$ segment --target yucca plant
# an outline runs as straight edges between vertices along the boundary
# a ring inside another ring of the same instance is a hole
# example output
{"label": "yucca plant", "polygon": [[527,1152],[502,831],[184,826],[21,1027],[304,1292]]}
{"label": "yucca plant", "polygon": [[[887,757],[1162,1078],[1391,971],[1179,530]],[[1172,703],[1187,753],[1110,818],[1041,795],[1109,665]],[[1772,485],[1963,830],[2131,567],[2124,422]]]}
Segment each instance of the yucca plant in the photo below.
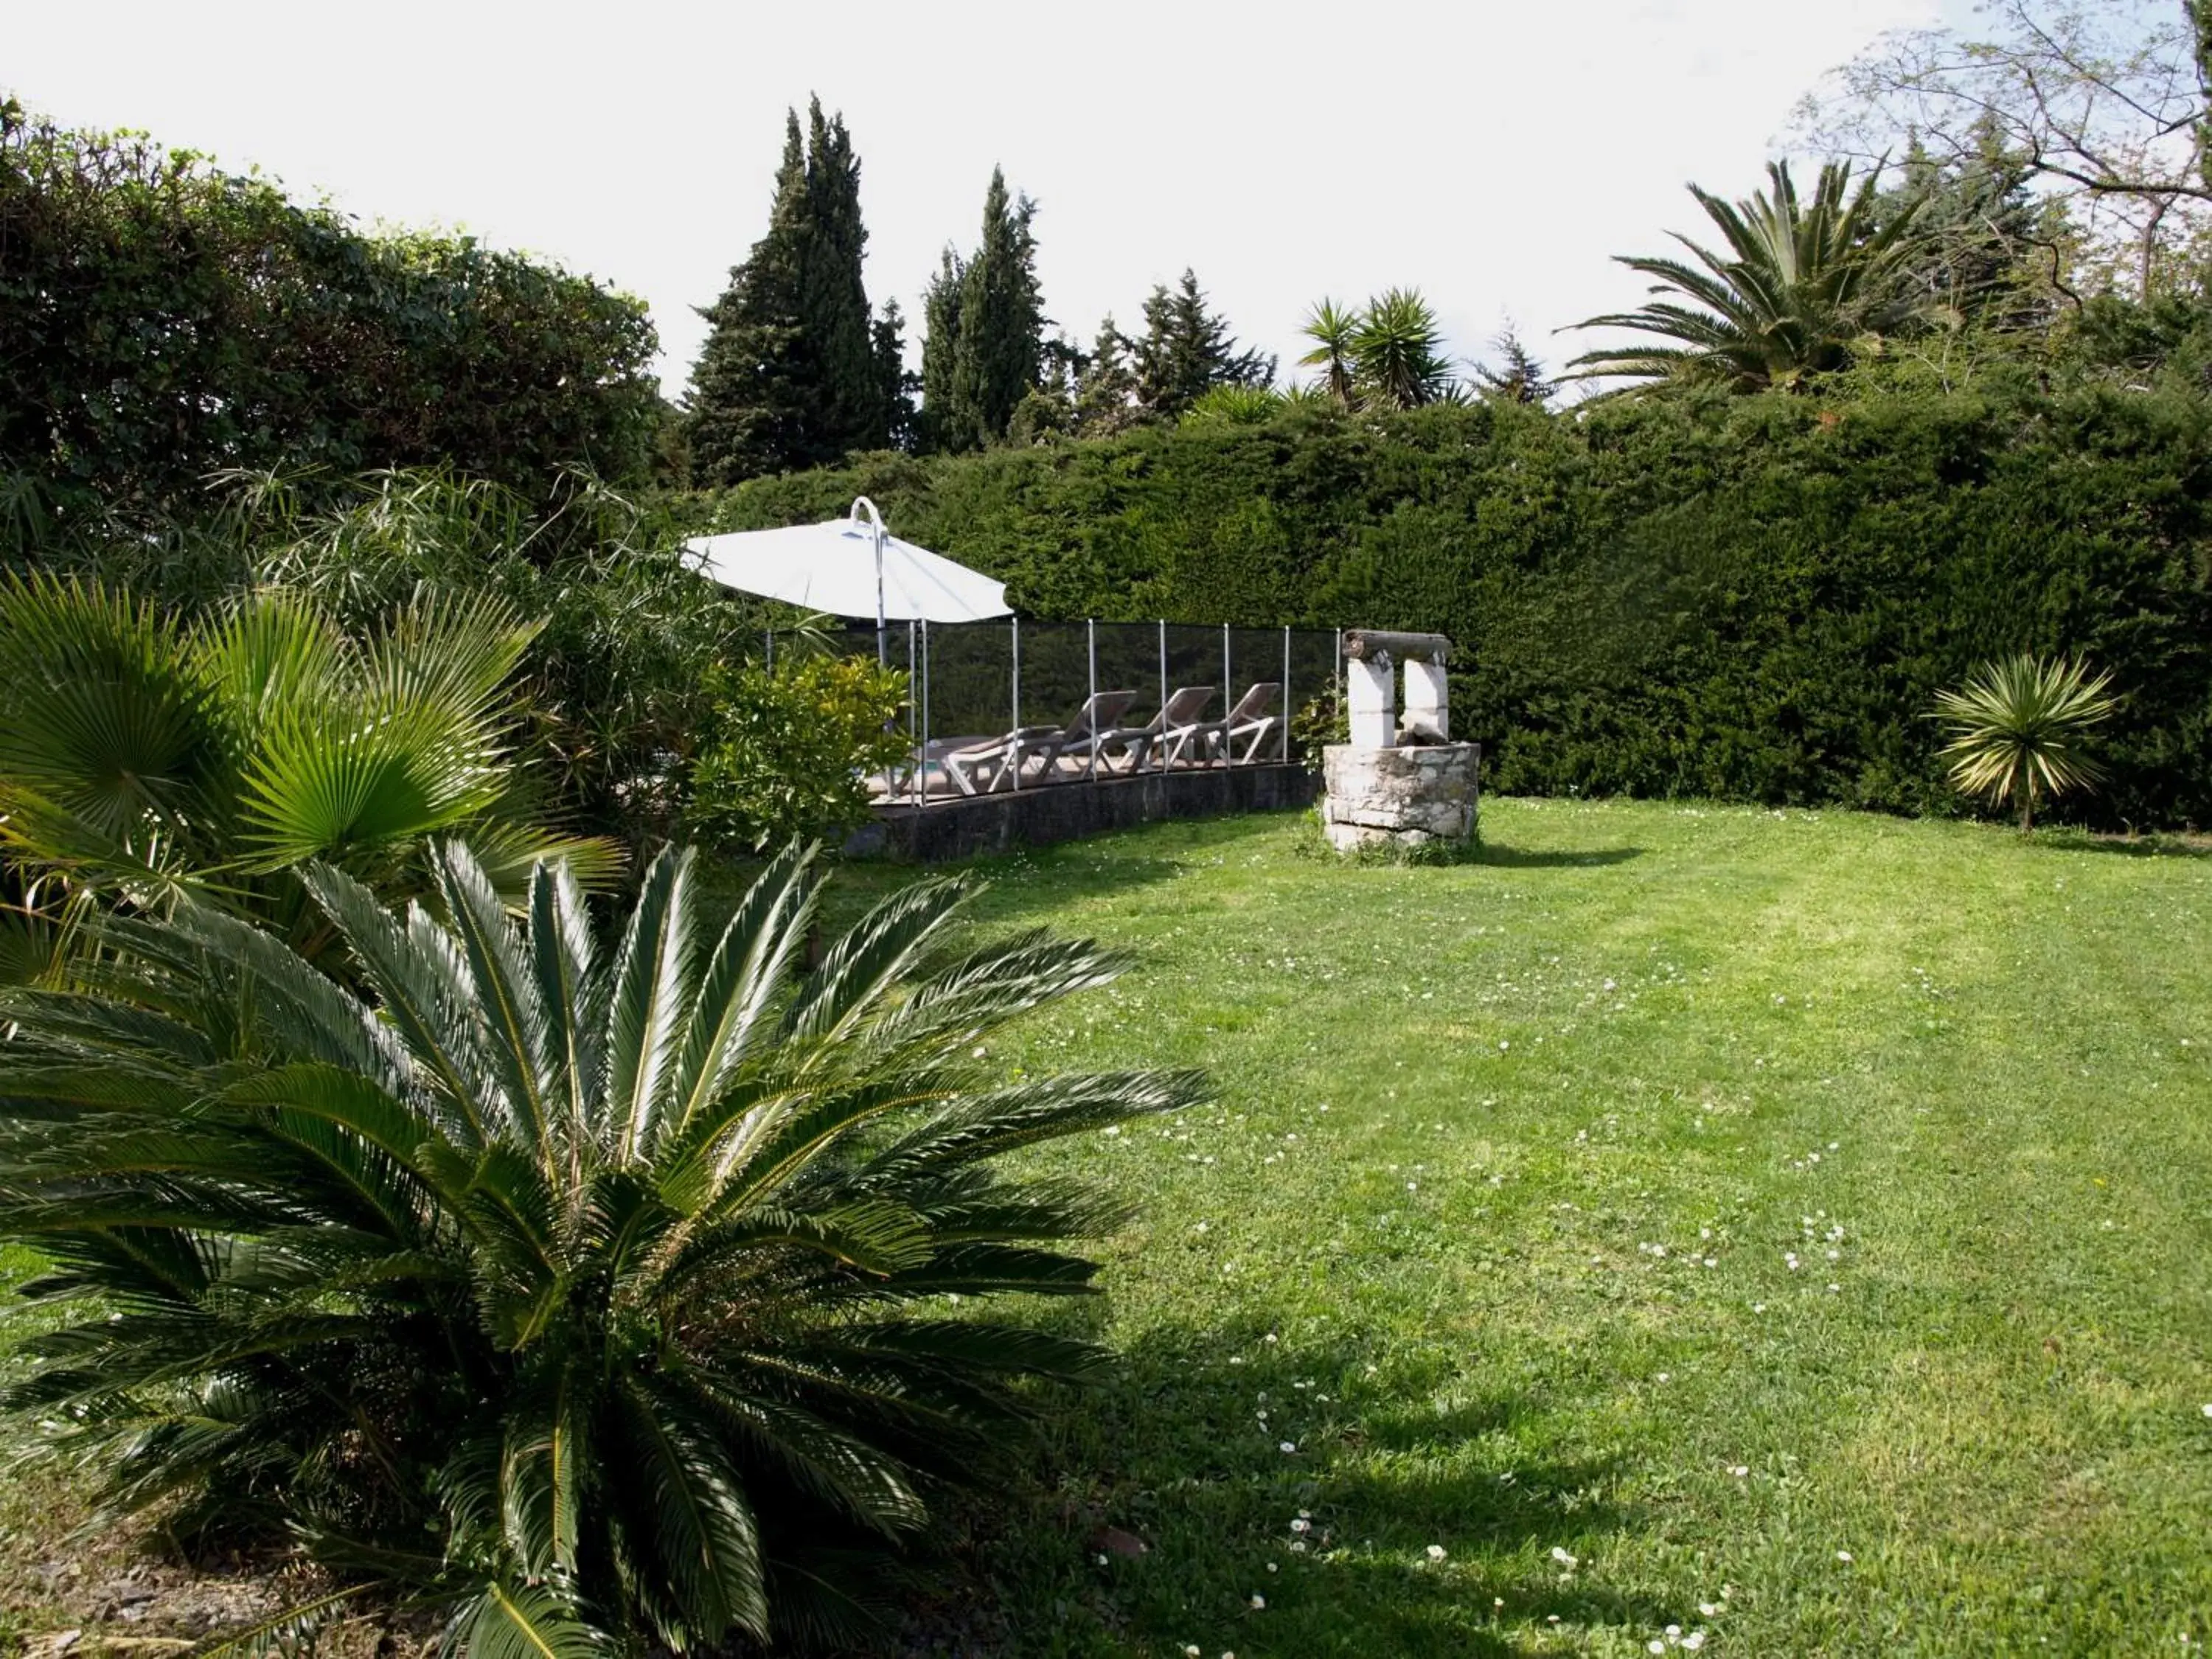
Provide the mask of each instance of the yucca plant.
{"label": "yucca plant", "polygon": [[1986,664],[1960,690],[1937,693],[1937,714],[1950,739],[1939,753],[1948,761],[1953,783],[1964,793],[2017,811],[2022,832],[2032,829],[2038,800],[2095,785],[2104,774],[2081,747],[2086,736],[2114,712],[2108,673],[2093,674],[2086,664],[2023,653],[2007,660]]}
{"label": "yucca plant", "polygon": [[193,623],[101,585],[32,574],[0,581],[0,849],[50,896],[31,924],[52,923],[73,896],[157,908],[184,890],[289,929],[301,945],[326,936],[286,871],[322,859],[386,891],[419,890],[434,837],[466,830],[507,892],[519,896],[533,861],[565,856],[588,884],[610,878],[619,859],[606,842],[556,836],[535,823],[505,755],[513,715],[507,684],[536,629],[490,596],[417,599],[367,631],[347,630],[318,604],[282,588],[252,592]]}
{"label": "yucca plant", "polygon": [[1354,343],[1364,319],[1359,310],[1342,308],[1326,296],[1314,307],[1300,331],[1315,344],[1297,360],[1300,366],[1316,368],[1323,371],[1316,382],[1316,388],[1340,406],[1348,409],[1357,406],[1358,398],[1354,368]]}
{"label": "yucca plant", "polygon": [[1443,354],[1443,333],[1433,309],[1416,289],[1394,289],[1372,298],[1356,322],[1350,342],[1356,392],[1362,407],[1405,410],[1441,401],[1458,401],[1449,358]]}
{"label": "yucca plant", "polygon": [[456,844],[434,857],[431,901],[396,913],[333,866],[313,866],[304,884],[349,951],[366,996],[324,975],[279,939],[185,894],[166,917],[107,917],[93,984],[0,994],[20,1036],[0,1047],[0,1235],[44,1251],[53,1270],[21,1291],[68,1323],[22,1346],[36,1368],[6,1398],[48,1425],[51,1451],[96,1472],[114,1510],[169,1507],[172,1528],[283,1526],[335,1575],[331,1593],[264,1628],[289,1634],[348,1597],[379,1594],[444,1611],[448,1650],[488,1659],[544,1659],[848,1637],[888,1549],[925,1527],[939,1483],[988,1474],[1034,1410],[1033,1379],[1087,1379],[1103,1362],[1092,1346],[953,1306],[959,1297],[1084,1291],[1095,1267],[1063,1247],[1120,1224],[1122,1209],[1069,1180],[1009,1176],[996,1161],[1015,1148],[1200,1100],[1197,1073],[1006,1074],[982,1044],[1010,1017],[1111,976],[1117,961],[1093,946],[1022,932],[957,954],[945,948],[963,885],[924,880],[885,898],[799,974],[818,891],[813,853],[784,853],[715,926],[687,852],[660,855],[611,945],[600,943],[566,866],[539,866],[520,921],[500,903],[483,865]]}

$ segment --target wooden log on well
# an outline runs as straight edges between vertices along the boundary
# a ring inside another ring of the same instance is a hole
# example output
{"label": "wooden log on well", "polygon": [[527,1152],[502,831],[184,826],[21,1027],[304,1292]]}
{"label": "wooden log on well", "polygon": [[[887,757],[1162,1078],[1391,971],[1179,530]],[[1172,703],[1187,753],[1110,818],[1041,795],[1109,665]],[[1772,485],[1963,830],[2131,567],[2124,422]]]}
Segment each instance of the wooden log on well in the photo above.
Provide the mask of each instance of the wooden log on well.
{"label": "wooden log on well", "polygon": [[1342,637],[1345,658],[1355,661],[1371,660],[1386,654],[1395,663],[1431,662],[1441,665],[1448,662],[1450,646],[1448,637],[1437,634],[1359,629],[1346,630]]}

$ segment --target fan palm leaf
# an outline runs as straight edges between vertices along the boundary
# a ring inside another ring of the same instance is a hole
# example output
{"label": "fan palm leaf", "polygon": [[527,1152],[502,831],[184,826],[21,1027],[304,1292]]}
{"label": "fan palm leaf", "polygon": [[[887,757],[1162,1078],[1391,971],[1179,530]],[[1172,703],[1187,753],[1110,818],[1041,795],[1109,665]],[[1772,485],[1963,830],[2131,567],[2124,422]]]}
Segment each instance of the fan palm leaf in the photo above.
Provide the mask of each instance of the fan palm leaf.
{"label": "fan palm leaf", "polygon": [[536,630],[494,599],[423,599],[395,611],[383,629],[350,635],[309,599],[280,591],[255,592],[191,627],[102,586],[33,574],[0,580],[0,846],[58,902],[78,892],[157,907],[187,889],[244,915],[313,928],[285,871],[313,860],[331,862],[389,890],[424,891],[432,839],[448,831],[470,830],[501,895],[518,898],[535,863],[563,858],[586,884],[605,885],[620,868],[618,851],[605,842],[556,836],[532,822],[506,759],[511,714],[508,685]]}
{"label": "fan palm leaf", "polygon": [[53,1269],[22,1291],[60,1316],[7,1401],[64,1424],[50,1449],[98,1470],[110,1504],[285,1525],[341,1577],[445,1609],[451,1648],[493,1659],[850,1631],[870,1553],[926,1526],[940,1484],[978,1476],[1036,1407],[1016,1383],[1093,1378],[1103,1357],[1089,1345],[1015,1325],[938,1316],[943,1296],[1084,1292],[1096,1268],[1073,1245],[1117,1226],[1126,1212],[1079,1184],[1008,1176],[1004,1153],[1202,1099],[1202,1079],[1166,1071],[1067,1078],[990,1075],[975,1039],[1031,1007],[1110,978],[1120,964],[1092,946],[1026,933],[948,952],[964,885],[924,881],[880,902],[799,972],[821,876],[811,849],[779,856],[726,915],[710,915],[687,853],[657,859],[623,925],[601,939],[571,871],[538,865],[518,915],[472,854],[453,843],[434,853],[424,894],[395,910],[334,864],[305,872],[309,906],[352,959],[339,981],[280,938],[186,891],[163,914],[106,917],[94,967],[70,988],[0,993],[19,1037],[0,1047],[0,1236],[35,1243]]}

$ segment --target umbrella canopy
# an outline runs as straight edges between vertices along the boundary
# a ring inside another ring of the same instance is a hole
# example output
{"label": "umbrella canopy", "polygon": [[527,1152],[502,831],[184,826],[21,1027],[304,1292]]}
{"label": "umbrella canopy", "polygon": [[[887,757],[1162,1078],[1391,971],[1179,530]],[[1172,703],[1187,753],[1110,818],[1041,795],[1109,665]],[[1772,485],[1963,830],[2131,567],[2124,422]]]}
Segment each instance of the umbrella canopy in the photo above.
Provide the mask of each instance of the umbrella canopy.
{"label": "umbrella canopy", "polygon": [[702,558],[702,572],[726,586],[836,617],[958,623],[1010,615],[1002,584],[935,553],[887,534],[872,503],[860,497],[846,520],[692,538],[684,546]]}

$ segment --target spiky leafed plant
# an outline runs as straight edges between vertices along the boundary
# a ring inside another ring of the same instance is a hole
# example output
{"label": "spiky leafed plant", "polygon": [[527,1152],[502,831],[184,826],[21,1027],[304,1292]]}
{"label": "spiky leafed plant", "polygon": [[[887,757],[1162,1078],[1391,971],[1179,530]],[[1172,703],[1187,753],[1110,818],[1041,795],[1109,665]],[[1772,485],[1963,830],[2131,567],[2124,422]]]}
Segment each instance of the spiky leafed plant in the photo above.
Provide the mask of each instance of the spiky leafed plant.
{"label": "spiky leafed plant", "polygon": [[981,1042],[1012,1016],[1110,977],[1118,963],[1093,946],[1024,932],[954,955],[944,948],[962,884],[925,880],[884,899],[799,974],[818,889],[812,852],[781,855],[716,927],[685,852],[661,854],[611,947],[600,944],[565,866],[535,871],[524,921],[509,917],[478,861],[456,844],[439,852],[431,902],[394,914],[342,872],[316,865],[304,881],[352,953],[367,998],[324,975],[277,939],[187,896],[168,917],[107,920],[97,985],[0,995],[21,1036],[0,1048],[0,1234],[43,1250],[54,1269],[21,1293],[75,1321],[24,1345],[37,1367],[8,1399],[58,1427],[52,1449],[96,1471],[115,1510],[182,1503],[172,1526],[283,1524],[339,1577],[333,1598],[382,1591],[445,1610],[450,1649],[485,1659],[539,1659],[838,1635],[887,1547],[926,1525],[936,1483],[989,1472],[1033,1408],[1024,1380],[1091,1377],[1103,1356],[1085,1343],[952,1309],[949,1296],[1084,1291],[1095,1267],[1063,1247],[1118,1224],[1122,1212],[1076,1182],[1002,1172],[1006,1152],[1201,1098],[1194,1073],[1044,1076],[993,1066]]}
{"label": "spiky leafed plant", "polygon": [[32,574],[0,580],[0,849],[58,902],[71,895],[157,907],[184,890],[292,930],[296,943],[311,944],[320,933],[287,870],[323,859],[380,888],[404,893],[420,885],[432,837],[466,829],[508,890],[519,894],[533,860],[556,854],[571,859],[588,882],[612,874],[617,855],[605,842],[555,836],[532,821],[504,755],[512,716],[507,684],[536,630],[494,599],[424,599],[391,612],[383,626],[356,635],[312,601],[283,590],[258,591],[193,623],[102,586]]}
{"label": "spiky leafed plant", "polygon": [[1394,289],[1371,299],[1357,320],[1351,343],[1355,386],[1362,407],[1404,410],[1453,399],[1456,384],[1443,348],[1443,333],[1434,312],[1417,289]]}
{"label": "spiky leafed plant", "polygon": [[1672,258],[1621,256],[1619,262],[1658,280],[1651,293],[1680,296],[1651,302],[1638,311],[1595,316],[1577,326],[1626,328],[1680,343],[1588,352],[1571,363],[1571,378],[1626,377],[1640,381],[1682,378],[1709,379],[1746,390],[1800,386],[1809,375],[1846,366],[1854,341],[1894,330],[1910,319],[1894,277],[1912,248],[1917,201],[1879,224],[1878,168],[1869,173],[1852,193],[1848,163],[1824,165],[1810,202],[1802,205],[1786,162],[1767,167],[1772,190],[1731,204],[1692,185],[1690,191],[1721,231],[1728,251],[1718,252],[1676,234],[1702,270]]}
{"label": "spiky leafed plant", "polygon": [[2095,785],[2104,774],[2081,747],[2087,735],[2112,715],[2117,702],[2107,692],[2111,676],[2091,672],[2086,664],[2023,653],[2009,659],[1984,665],[1961,690],[1937,693],[1937,714],[1951,738],[1939,753],[1948,761],[1953,781],[1962,792],[2017,811],[2022,831],[2031,830],[2038,800]]}
{"label": "spiky leafed plant", "polygon": [[1301,366],[1322,369],[1316,386],[1318,391],[1342,408],[1356,408],[1358,402],[1353,362],[1354,343],[1363,319],[1360,312],[1341,309],[1331,299],[1324,298],[1316,306],[1302,326],[1302,332],[1316,344],[1297,360]]}
{"label": "spiky leafed plant", "polygon": [[1221,385],[1211,388],[1192,403],[1181,417],[1182,425],[1232,426],[1262,424],[1284,410],[1286,401],[1283,394],[1271,386],[1234,385]]}

